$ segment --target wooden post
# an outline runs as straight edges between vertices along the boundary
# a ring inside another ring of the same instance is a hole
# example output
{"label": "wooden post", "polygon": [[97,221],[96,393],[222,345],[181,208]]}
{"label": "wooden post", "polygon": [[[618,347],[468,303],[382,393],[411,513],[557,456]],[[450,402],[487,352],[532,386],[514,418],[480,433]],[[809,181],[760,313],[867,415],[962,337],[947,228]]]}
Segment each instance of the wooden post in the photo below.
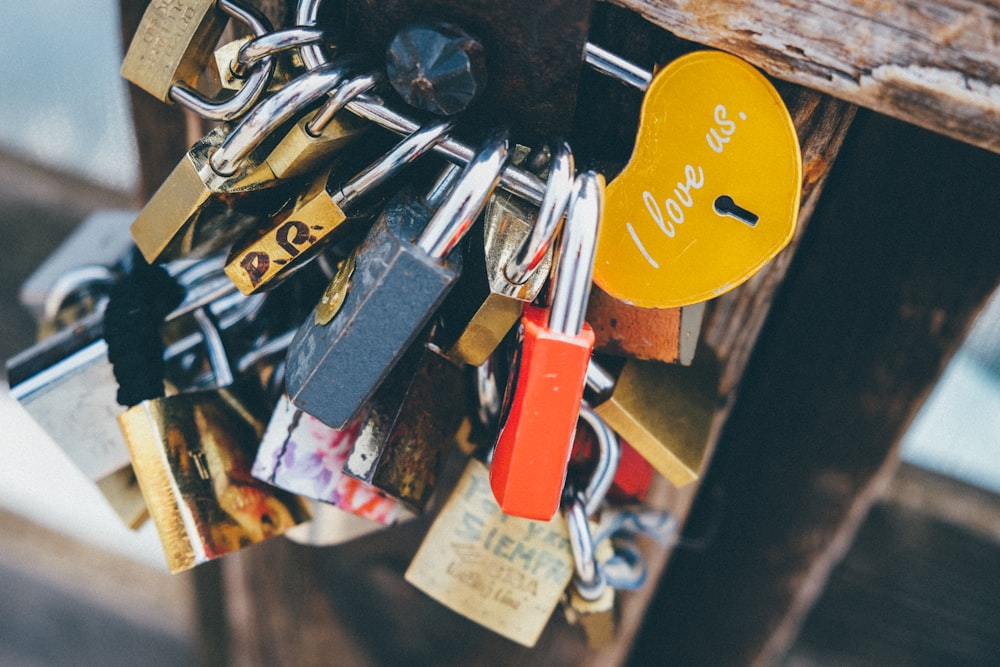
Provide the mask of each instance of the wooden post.
{"label": "wooden post", "polygon": [[637,664],[654,657],[664,663],[692,665],[772,664],[788,646],[836,561],[843,555],[859,523],[896,466],[895,446],[978,310],[1000,280],[1000,243],[995,212],[1000,204],[1000,158],[867,113],[828,182],[827,191],[794,260],[757,345],[703,487],[721,490],[721,499],[701,493],[686,530],[694,535],[711,529],[712,541],[705,550],[676,552],[635,654]]}

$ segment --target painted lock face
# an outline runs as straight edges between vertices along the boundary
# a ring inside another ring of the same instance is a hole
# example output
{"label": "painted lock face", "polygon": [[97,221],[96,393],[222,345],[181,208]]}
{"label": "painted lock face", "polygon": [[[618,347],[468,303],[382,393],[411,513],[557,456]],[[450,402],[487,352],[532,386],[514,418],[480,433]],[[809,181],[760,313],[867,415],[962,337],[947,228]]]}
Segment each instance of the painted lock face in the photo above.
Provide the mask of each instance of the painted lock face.
{"label": "painted lock face", "polygon": [[802,159],[791,118],[773,86],[751,65],[726,53],[702,51],[680,57],[657,74],[645,94],[634,152],[626,168],[608,186],[594,272],[595,283],[613,297],[645,309],[683,306],[713,298],[743,283],[788,244],[794,232],[799,204]]}

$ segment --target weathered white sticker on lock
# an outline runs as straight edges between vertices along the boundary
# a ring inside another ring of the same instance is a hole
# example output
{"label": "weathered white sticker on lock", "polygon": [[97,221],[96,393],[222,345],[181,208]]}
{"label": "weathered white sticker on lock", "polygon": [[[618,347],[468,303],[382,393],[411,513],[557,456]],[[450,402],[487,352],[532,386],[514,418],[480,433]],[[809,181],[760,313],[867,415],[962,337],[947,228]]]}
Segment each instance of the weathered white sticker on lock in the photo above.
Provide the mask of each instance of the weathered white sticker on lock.
{"label": "weathered white sticker on lock", "polygon": [[487,467],[479,461],[470,460],[454,491],[433,524],[405,574],[406,580],[440,603],[503,636],[528,647],[536,643],[572,576],[573,568],[566,524],[561,512],[548,522],[536,521],[504,515],[494,499],[490,487]]}

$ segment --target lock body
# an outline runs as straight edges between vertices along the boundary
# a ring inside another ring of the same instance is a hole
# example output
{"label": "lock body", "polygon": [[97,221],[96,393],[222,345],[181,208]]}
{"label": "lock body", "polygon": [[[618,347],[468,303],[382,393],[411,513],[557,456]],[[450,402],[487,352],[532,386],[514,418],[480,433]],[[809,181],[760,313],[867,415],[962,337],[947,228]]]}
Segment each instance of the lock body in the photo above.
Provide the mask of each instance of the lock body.
{"label": "lock body", "polygon": [[675,308],[638,308],[610,296],[598,287],[593,286],[587,312],[587,320],[595,331],[595,352],[610,355],[690,365],[696,350],[706,303],[702,302]]}
{"label": "lock body", "polygon": [[341,428],[356,416],[381,382],[410,346],[456,280],[460,271],[460,253],[452,253],[443,264],[436,262],[411,242],[427,221],[429,213],[423,202],[411,196],[398,198],[391,202],[359,249],[351,287],[338,314],[326,325],[317,325],[312,316],[303,324],[289,347],[286,374],[288,393],[294,404],[334,428]]}
{"label": "lock body", "polygon": [[212,152],[220,147],[230,129],[220,125],[195,144],[178,164],[142,210],[131,227],[132,236],[147,262],[151,263],[183,258],[196,258],[224,248],[279,208],[289,195],[288,188],[277,187],[281,183],[267,167],[261,165],[259,156],[251,155],[232,176],[222,176],[213,169],[209,161]]}
{"label": "lock body", "polygon": [[535,646],[573,573],[573,564],[566,523],[561,516],[543,523],[504,515],[491,494],[486,466],[478,460],[470,459],[456,487],[434,521],[405,575],[406,580],[435,600],[475,622],[523,646]]}
{"label": "lock body", "polygon": [[339,507],[343,511],[383,524],[393,523],[399,515],[399,503],[373,488],[343,474],[343,468],[362,424],[357,421],[344,430],[332,429],[310,415],[293,407],[284,394],[277,403],[260,444],[252,470],[253,477],[290,492]]}
{"label": "lock body", "polygon": [[497,191],[486,206],[481,235],[477,232],[470,240],[467,276],[450,296],[443,309],[451,320],[447,327],[457,330],[457,337],[442,342],[446,357],[459,364],[478,366],[485,362],[520,318],[524,306],[538,296],[548,276],[552,258],[551,247],[525,282],[518,284],[509,280],[503,272],[532,231],[537,209],[509,193]]}
{"label": "lock body", "polygon": [[610,586],[605,586],[600,596],[594,600],[585,599],[572,584],[567,590],[564,611],[568,622],[581,628],[585,636],[588,648],[597,649],[612,645],[617,637],[619,621],[619,612],[617,607],[615,589]]}
{"label": "lock body", "polygon": [[611,427],[624,438],[659,472],[676,487],[682,487],[698,479],[707,449],[709,433],[717,399],[718,363],[711,349],[703,348],[689,367],[629,359],[619,376],[611,397],[593,408]]}
{"label": "lock body", "polygon": [[148,517],[140,489],[134,484],[129,452],[115,421],[121,409],[116,400],[117,383],[107,356],[107,346],[101,335],[100,316],[91,316],[72,328],[61,331],[7,361],[7,371],[11,393],[81,471],[96,483],[109,503],[128,527],[137,528]]}
{"label": "lock body", "polygon": [[120,72],[123,77],[165,103],[170,103],[170,88],[180,82],[194,87],[201,71],[211,60],[213,51],[225,27],[229,17],[219,9],[217,0],[152,0],[146,9],[124,59]]}
{"label": "lock body", "polygon": [[264,429],[264,417],[270,407],[253,385],[237,384],[225,388],[192,392],[142,402],[120,415],[118,421],[129,448],[137,478],[159,534],[170,571],[176,573],[280,533],[310,518],[303,499],[260,482],[250,475],[254,452]]}
{"label": "lock body", "polygon": [[327,174],[323,173],[316,181],[311,188],[297,197],[290,205],[284,208],[263,228],[249,231],[235,243],[226,261],[225,272],[242,293],[251,294],[277,284],[283,276],[291,272],[293,262],[299,262],[314,254],[311,249],[316,248],[347,219],[343,209],[335,203],[326,189]]}
{"label": "lock body", "polygon": [[548,310],[528,305],[521,320],[521,347],[508,393],[513,392],[507,405],[490,470],[490,482],[498,503],[506,513],[538,520],[549,520],[558,508],[582,397],[587,367],[594,344],[594,333],[587,324],[578,335],[555,332],[547,328]]}
{"label": "lock body", "polygon": [[311,134],[307,127],[319,111],[308,113],[298,120],[281,139],[265,159],[267,165],[277,178],[285,179],[297,177],[314,171],[329,163],[336,153],[360,138],[371,127],[370,123],[349,112],[339,112],[325,124],[318,135]]}
{"label": "lock body", "polygon": [[464,406],[461,391],[461,371],[420,342],[412,346],[375,393],[366,416],[344,466],[344,472],[389,494],[417,513],[423,510],[433,490],[445,454],[458,428]]}

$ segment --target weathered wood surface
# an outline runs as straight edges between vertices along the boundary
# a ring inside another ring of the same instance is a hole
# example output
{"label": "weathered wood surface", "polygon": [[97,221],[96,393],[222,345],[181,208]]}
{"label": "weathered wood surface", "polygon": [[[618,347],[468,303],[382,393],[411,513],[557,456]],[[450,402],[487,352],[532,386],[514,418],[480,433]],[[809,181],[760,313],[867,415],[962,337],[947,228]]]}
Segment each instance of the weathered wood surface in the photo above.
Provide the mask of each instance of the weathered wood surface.
{"label": "weathered wood surface", "polygon": [[1000,152],[1000,5],[994,0],[913,0],[906,2],[883,2],[875,0],[851,0],[844,2],[814,2],[810,0],[754,0],[738,2],[688,2],[680,0],[609,0],[615,4],[633,10],[681,38],[736,54],[776,76],[995,152]]}
{"label": "weathered wood surface", "polygon": [[722,500],[701,493],[687,525],[696,536],[714,526],[714,538],[703,551],[675,551],[634,656],[638,665],[655,658],[660,664],[709,665],[772,664],[788,647],[833,567],[848,547],[861,520],[894,469],[894,447],[977,312],[1000,279],[1000,241],[994,212],[1000,204],[999,157],[866,113],[843,149],[825,190],[837,196],[824,197],[797,252],[753,354],[703,487],[722,491]]}

